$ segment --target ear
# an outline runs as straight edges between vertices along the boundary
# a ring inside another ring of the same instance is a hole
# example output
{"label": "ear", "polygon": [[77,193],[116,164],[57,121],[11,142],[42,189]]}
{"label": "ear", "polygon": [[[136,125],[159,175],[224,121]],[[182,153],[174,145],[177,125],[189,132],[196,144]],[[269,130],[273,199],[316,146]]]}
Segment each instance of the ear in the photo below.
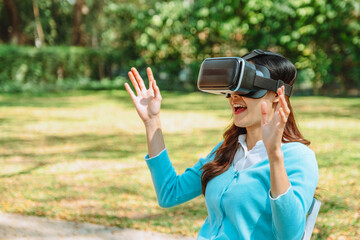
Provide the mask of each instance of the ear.
{"label": "ear", "polygon": [[272,104],[277,103],[280,101],[279,95],[278,97],[278,94],[277,94],[273,92],[272,91],[273,96],[272,94],[273,100],[272,102],[274,103]]}
{"label": "ear", "polygon": [[278,103],[280,100],[279,96],[277,94],[274,98],[273,103]]}

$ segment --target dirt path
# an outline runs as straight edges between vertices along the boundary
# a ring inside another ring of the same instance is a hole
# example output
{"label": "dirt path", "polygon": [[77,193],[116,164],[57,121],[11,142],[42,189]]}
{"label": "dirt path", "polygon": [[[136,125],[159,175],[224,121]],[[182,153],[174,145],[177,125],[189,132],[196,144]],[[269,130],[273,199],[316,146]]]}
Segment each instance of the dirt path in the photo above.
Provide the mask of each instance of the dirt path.
{"label": "dirt path", "polygon": [[177,236],[152,232],[142,231],[131,229],[122,229],[114,227],[106,227],[99,225],[84,223],[69,222],[60,220],[55,220],[39,217],[25,216],[13,214],[0,213],[0,240],[23,240],[27,239],[36,240],[53,240],[57,239],[66,240],[127,240],[194,240],[195,238]]}

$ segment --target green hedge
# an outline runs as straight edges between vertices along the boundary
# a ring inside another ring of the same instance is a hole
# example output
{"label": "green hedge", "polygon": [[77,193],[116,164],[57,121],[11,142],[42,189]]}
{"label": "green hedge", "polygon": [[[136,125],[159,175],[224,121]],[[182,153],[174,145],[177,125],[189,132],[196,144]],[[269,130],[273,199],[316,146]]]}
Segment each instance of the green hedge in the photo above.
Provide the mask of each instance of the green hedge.
{"label": "green hedge", "polygon": [[[26,91],[35,92],[53,91],[71,89],[90,89],[95,90],[123,88],[124,81],[128,81],[127,73],[132,66],[137,67],[141,74],[146,80],[146,67],[151,66],[161,89],[166,90],[185,90],[192,91],[197,89],[197,76],[202,59],[192,59],[186,63],[178,56],[171,59],[158,59],[148,62],[149,58],[138,57],[135,61],[130,59],[121,50],[95,49],[80,47],[58,46],[36,48],[34,47],[9,45],[0,45],[0,92],[22,92]],[[346,83],[337,76],[339,71],[347,69],[344,67],[334,68],[331,62],[336,58],[331,59],[325,54],[318,54],[316,59],[299,56],[294,60],[298,70],[298,79],[295,93],[313,94],[314,80],[319,77],[322,83],[321,94],[341,94],[341,85]],[[354,64],[349,64],[348,69],[344,73],[348,82],[356,78],[350,88],[357,89],[359,76],[358,60],[349,60]],[[351,95],[359,95],[358,91]],[[336,90],[331,92],[332,88]]]}
{"label": "green hedge", "polygon": [[24,46],[6,45],[0,45],[0,91],[5,92],[34,90],[52,90],[58,88],[80,88],[103,89],[120,87],[125,80],[119,76],[120,72],[120,56],[117,52],[103,49],[99,50],[86,48],[61,46],[53,47],[45,47],[37,48]]}
{"label": "green hedge", "polygon": [[[64,89],[112,89],[123,88],[124,81],[128,80],[127,73],[133,65],[137,67],[141,74],[146,80],[146,68],[149,64],[142,58],[132,60],[122,56],[120,52],[114,49],[94,49],[81,47],[65,46],[55,46],[35,48],[36,47],[9,45],[0,45],[0,92],[17,92],[30,91],[34,92],[63,90]],[[150,64],[161,88],[169,90],[194,90],[197,84],[189,81],[189,79],[196,79],[200,63],[194,63],[190,65],[185,69],[182,65],[181,59],[172,61],[164,61],[154,64]],[[192,72],[197,74],[189,75],[189,66],[195,68]]]}

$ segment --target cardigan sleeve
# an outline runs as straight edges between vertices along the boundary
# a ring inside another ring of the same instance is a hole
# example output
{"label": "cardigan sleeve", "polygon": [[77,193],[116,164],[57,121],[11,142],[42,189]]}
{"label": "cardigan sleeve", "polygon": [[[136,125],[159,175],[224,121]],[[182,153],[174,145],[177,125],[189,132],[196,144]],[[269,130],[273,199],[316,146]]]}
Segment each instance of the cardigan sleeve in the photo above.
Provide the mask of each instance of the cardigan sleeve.
{"label": "cardigan sleeve", "polygon": [[186,169],[185,172],[180,175],[177,174],[171,162],[166,149],[165,149],[157,156],[150,158],[146,154],[145,160],[150,170],[159,205],[164,208],[175,206],[190,200],[200,195],[202,188],[201,182],[202,166],[213,159],[215,150],[222,144],[220,142],[206,158],[202,158],[192,167]]}
{"label": "cardigan sleeve", "polygon": [[304,232],[306,220],[306,215],[311,205],[319,177],[318,168],[314,152],[305,146],[299,143],[293,143],[291,147],[284,151],[284,162],[285,166],[291,186],[289,188],[286,193],[283,194],[274,199],[269,192],[271,208],[272,209],[273,231],[277,239],[298,240],[302,238]]}

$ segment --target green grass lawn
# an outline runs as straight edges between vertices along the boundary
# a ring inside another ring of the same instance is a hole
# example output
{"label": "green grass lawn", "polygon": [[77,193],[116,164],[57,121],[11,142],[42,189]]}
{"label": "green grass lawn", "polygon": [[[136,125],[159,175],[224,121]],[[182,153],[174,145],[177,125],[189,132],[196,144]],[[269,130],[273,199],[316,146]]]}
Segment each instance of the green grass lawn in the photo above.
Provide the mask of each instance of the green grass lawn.
{"label": "green grass lawn", "polygon": [[[40,96],[18,95],[0,95],[0,210],[4,212],[43,216],[54,218],[156,231],[189,235],[196,235],[206,217],[206,210],[203,196],[178,207],[163,209],[157,206],[156,196],[152,184],[150,174],[143,159],[147,152],[144,128],[126,92],[122,91],[107,91],[103,92],[71,92],[60,94],[47,94]],[[293,97],[292,101],[296,117],[304,136],[313,143],[309,146],[316,152],[320,171],[319,192],[323,204],[317,221],[313,239],[356,239],[360,234],[360,186],[357,181],[360,177],[360,98]],[[190,94],[163,92],[162,121],[166,144],[176,170],[180,173],[197,162],[198,158],[206,156],[209,152],[222,138],[222,133],[231,122],[231,112],[224,97],[207,94],[195,93]]]}

